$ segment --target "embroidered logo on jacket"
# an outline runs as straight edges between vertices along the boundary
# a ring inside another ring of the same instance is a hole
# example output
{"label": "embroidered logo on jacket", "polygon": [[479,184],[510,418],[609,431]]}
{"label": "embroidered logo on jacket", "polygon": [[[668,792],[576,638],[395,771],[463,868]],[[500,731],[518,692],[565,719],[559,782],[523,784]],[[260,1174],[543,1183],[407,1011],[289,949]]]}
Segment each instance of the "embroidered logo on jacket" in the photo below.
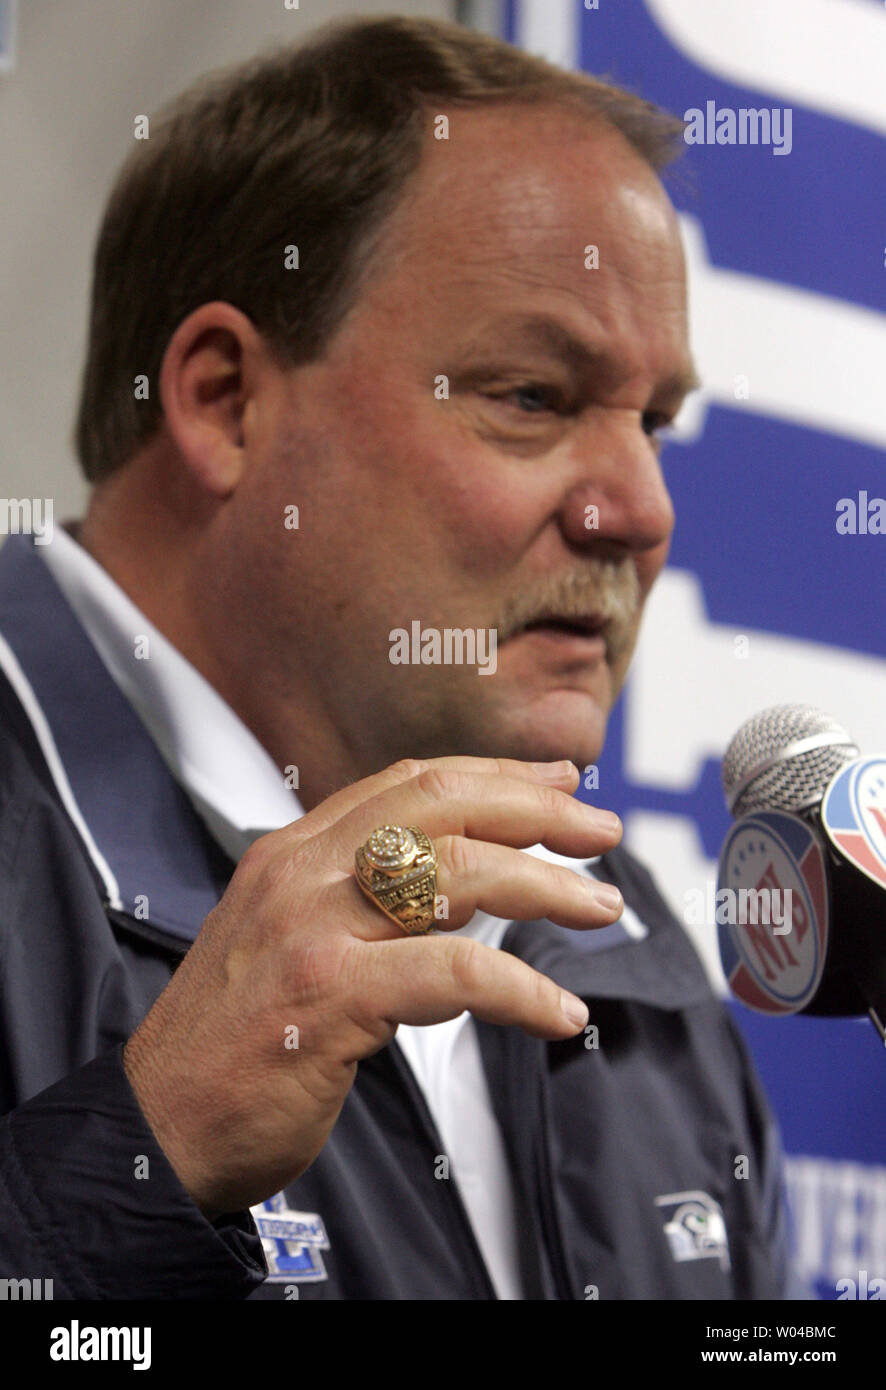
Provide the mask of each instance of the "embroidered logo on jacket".
{"label": "embroidered logo on jacket", "polygon": [[656,1198],[655,1203],[666,1217],[664,1229],[674,1261],[681,1262],[710,1258],[718,1258],[722,1270],[728,1271],[730,1267],[728,1240],[724,1217],[720,1205],[705,1192],[696,1190],[663,1195]]}
{"label": "embroidered logo on jacket", "polygon": [[330,1248],[325,1226],[320,1216],[316,1214],[296,1211],[288,1207],[283,1193],[279,1193],[266,1201],[250,1209],[260,1236],[269,1271],[267,1282],[317,1282],[329,1278],[320,1252]]}

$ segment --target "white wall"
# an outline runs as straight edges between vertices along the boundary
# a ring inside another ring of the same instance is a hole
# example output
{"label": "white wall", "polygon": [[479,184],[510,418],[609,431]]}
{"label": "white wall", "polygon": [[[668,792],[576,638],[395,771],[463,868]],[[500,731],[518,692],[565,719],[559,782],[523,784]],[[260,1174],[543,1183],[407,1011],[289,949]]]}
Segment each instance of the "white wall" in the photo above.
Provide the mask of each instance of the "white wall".
{"label": "white wall", "polygon": [[93,245],[111,178],[132,144],[134,115],[151,112],[206,70],[247,57],[270,42],[299,37],[326,20],[349,14],[397,13],[444,18],[455,16],[452,0],[302,0],[297,11],[284,8],[284,0],[22,0],[17,16],[14,66],[0,75],[0,268],[0,494],[4,497],[53,497],[56,523],[81,512],[85,490],[69,443],[84,352]]}

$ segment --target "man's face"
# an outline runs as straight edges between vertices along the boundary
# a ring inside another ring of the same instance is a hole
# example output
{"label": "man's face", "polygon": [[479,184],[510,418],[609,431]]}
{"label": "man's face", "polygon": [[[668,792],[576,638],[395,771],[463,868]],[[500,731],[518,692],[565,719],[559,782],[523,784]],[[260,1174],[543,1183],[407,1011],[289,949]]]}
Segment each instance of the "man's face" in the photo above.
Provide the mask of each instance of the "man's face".
{"label": "man's face", "polygon": [[[617,134],[550,107],[451,111],[449,140],[428,139],[422,164],[385,228],[364,286],[322,360],[284,375],[276,429],[247,486],[247,504],[263,538],[252,561],[276,663],[277,693],[291,688],[294,705],[325,710],[361,776],[400,757],[461,753],[594,762],[603,746],[606,720],[630,661],[644,601],[666,558],[674,518],[651,433],[675,414],[692,372],[687,343],[684,267],[674,212],[655,175]],[[483,676],[474,664],[393,664],[391,631],[420,628],[498,631],[496,670]],[[278,518],[290,502],[299,505],[299,531],[284,531]]]}

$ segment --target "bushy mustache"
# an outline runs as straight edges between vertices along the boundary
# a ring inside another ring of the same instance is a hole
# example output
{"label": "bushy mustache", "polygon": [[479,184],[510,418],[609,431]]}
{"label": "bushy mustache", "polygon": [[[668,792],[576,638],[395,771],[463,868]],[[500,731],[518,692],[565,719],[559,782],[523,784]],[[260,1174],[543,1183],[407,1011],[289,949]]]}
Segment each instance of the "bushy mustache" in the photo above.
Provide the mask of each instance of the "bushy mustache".
{"label": "bushy mustache", "polygon": [[586,619],[590,614],[600,618],[604,625],[601,634],[607,643],[607,658],[611,661],[624,653],[632,644],[641,602],[640,584],[634,564],[629,559],[588,561],[579,568],[541,580],[530,592],[515,596],[504,604],[497,627],[499,644],[530,624],[556,617],[568,620]]}

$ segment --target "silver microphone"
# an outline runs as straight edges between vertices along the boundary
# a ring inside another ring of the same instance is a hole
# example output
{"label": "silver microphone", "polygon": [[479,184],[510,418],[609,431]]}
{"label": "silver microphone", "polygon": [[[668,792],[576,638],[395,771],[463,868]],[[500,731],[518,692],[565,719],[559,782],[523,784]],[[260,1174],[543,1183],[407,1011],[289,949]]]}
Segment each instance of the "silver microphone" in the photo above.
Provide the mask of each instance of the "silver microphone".
{"label": "silver microphone", "polygon": [[786,812],[804,819],[827,857],[831,912],[835,920],[830,935],[824,974],[814,999],[802,1012],[835,1015],[868,1013],[882,1040],[886,1043],[886,932],[883,928],[885,902],[883,884],[875,884],[836,848],[825,833],[820,814],[824,797],[834,778],[860,755],[860,750],[845,729],[828,713],[806,704],[786,704],[767,708],[748,719],[732,738],[722,764],[722,780],[727,806],[737,821],[766,812]]}
{"label": "silver microphone", "polygon": [[844,765],[859,756],[860,750],[843,727],[827,713],[809,705],[789,704],[771,707],[749,718],[733,736],[722,763],[722,780],[727,806],[736,819],[761,810],[779,810],[800,814],[818,803],[831,780]]}

